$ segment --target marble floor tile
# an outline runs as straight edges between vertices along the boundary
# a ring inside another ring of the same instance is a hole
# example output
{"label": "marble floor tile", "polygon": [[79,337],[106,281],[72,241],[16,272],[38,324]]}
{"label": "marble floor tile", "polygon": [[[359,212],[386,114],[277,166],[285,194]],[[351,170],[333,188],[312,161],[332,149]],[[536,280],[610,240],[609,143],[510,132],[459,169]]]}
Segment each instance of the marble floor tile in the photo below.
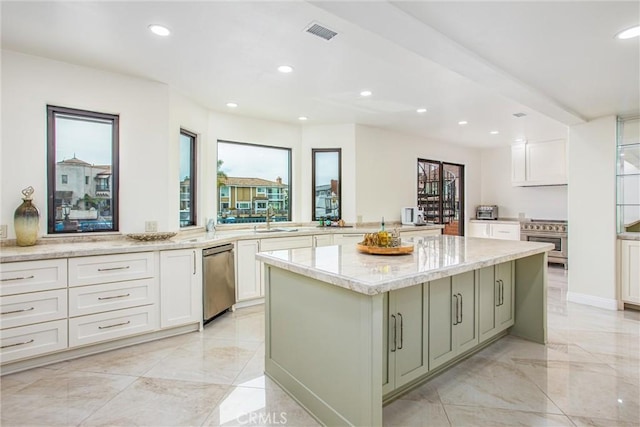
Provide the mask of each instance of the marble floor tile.
{"label": "marble floor tile", "polygon": [[40,379],[19,390],[3,394],[0,406],[0,423],[3,427],[14,426],[37,426],[77,425],[101,407],[136,380],[134,376],[110,375],[95,373],[66,371],[53,374]]}
{"label": "marble floor tile", "polygon": [[552,427],[569,426],[573,427],[573,423],[565,415],[542,413],[507,410],[481,408],[465,406],[451,405],[445,405],[445,410],[452,426],[471,427],[476,426],[480,427],[533,426],[547,426]]}
{"label": "marble floor tile", "polygon": [[313,427],[321,425],[305,411],[302,407],[283,391],[279,389],[242,387],[232,387],[215,408],[202,426],[267,426],[282,425],[300,427],[313,426]]}
{"label": "marble floor tile", "polygon": [[419,402],[425,402],[432,403],[441,404],[441,400],[436,386],[432,381],[427,381],[429,382],[423,384],[412,390],[406,394],[402,395],[401,399]]}
{"label": "marble floor tile", "polygon": [[10,395],[9,394],[14,393],[40,379],[53,375],[54,370],[47,368],[34,368],[28,370],[6,375],[0,377],[0,398],[4,394]]}
{"label": "marble floor tile", "polygon": [[227,391],[227,386],[197,382],[192,382],[151,378],[140,378],[132,384],[83,422],[81,426],[130,426],[134,425],[147,426],[200,426]]}
{"label": "marble floor tile", "polygon": [[437,390],[443,405],[461,405],[535,412],[561,414],[560,409],[529,379],[512,364],[476,356],[464,361],[431,380],[432,384]]}
{"label": "marble floor tile", "polygon": [[223,338],[238,339],[245,341],[255,341],[262,342],[264,338],[265,323],[264,318],[264,313],[259,312],[255,312],[255,308],[253,308],[254,312],[247,315],[238,314],[242,309],[232,313],[227,313],[213,320],[204,327],[204,332],[210,336]]}
{"label": "marble floor tile", "polygon": [[252,357],[260,343],[217,339],[207,342],[191,343],[176,349],[160,361],[152,368],[143,375],[146,377],[173,379],[231,385]]}
{"label": "marble floor tile", "polygon": [[451,425],[442,404],[423,401],[418,402],[411,400],[400,399],[395,401],[383,408],[383,425],[391,427],[417,426],[428,427],[448,427]]}
{"label": "marble floor tile", "polygon": [[581,417],[569,417],[574,424],[578,427],[637,427],[640,425],[640,421],[634,422],[626,422],[618,420]]}

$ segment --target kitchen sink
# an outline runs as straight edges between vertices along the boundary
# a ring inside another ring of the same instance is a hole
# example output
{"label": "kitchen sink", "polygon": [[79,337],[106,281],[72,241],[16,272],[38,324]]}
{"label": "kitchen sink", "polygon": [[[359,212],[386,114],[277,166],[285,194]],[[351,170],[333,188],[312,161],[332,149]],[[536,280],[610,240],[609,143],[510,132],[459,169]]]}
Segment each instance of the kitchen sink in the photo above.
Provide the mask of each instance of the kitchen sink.
{"label": "kitchen sink", "polygon": [[269,229],[259,229],[255,231],[258,233],[264,233],[283,232],[294,232],[299,230],[296,228],[271,228]]}

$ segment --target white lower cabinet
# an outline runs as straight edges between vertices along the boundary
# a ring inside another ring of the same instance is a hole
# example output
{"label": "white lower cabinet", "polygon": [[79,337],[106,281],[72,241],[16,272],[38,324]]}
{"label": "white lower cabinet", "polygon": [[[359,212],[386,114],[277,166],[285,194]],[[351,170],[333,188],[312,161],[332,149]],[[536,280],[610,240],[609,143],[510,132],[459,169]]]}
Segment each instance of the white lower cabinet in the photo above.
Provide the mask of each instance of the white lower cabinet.
{"label": "white lower cabinet", "polygon": [[428,336],[427,293],[424,285],[416,285],[398,290],[391,291],[385,295],[384,304],[385,317],[387,320],[383,326],[386,345],[383,354],[383,395],[416,379],[427,373],[429,369],[428,358]]}
{"label": "white lower cabinet", "polygon": [[0,363],[4,363],[41,355],[66,349],[68,344],[67,327],[67,319],[65,319],[7,329],[0,331]]}
{"label": "white lower cabinet", "polygon": [[202,321],[203,299],[202,280],[202,253],[200,249],[187,249],[183,250],[160,251],[160,327],[164,328]]}
{"label": "white lower cabinet", "polygon": [[158,328],[158,314],[156,305],[147,305],[145,306],[137,307],[78,317],[69,319],[69,346],[72,347],[85,345],[129,336],[146,332],[150,332]]}
{"label": "white lower cabinet", "polygon": [[479,303],[478,305],[479,317],[479,340],[482,342],[492,337],[508,328],[514,324],[514,261],[483,268],[477,271]]}
{"label": "white lower cabinet", "polygon": [[640,241],[626,240],[619,240],[619,256],[620,260],[619,265],[620,294],[623,302],[640,305]]}
{"label": "white lower cabinet", "polygon": [[478,331],[477,287],[474,276],[474,270],[451,277],[444,278],[429,282],[428,304],[429,308],[429,368],[434,369],[479,344]]}
{"label": "white lower cabinet", "polygon": [[472,237],[490,238],[506,240],[520,240],[520,223],[516,221],[509,223],[504,222],[498,223],[494,223],[489,220],[481,221],[469,221],[469,226],[467,232],[467,236]]}
{"label": "white lower cabinet", "polygon": [[355,245],[360,242],[364,240],[364,233],[346,233],[342,234],[333,234],[333,244],[338,245],[346,244],[347,245]]}
{"label": "white lower cabinet", "polygon": [[334,244],[333,241],[333,236],[330,234],[326,234],[322,235],[314,235],[313,238],[313,246],[316,247],[330,246]]}
{"label": "white lower cabinet", "polygon": [[236,242],[236,248],[235,252],[236,260],[235,264],[236,272],[236,301],[239,302],[263,297],[261,263],[255,259],[255,255],[260,251],[260,240],[255,240],[240,240]]}
{"label": "white lower cabinet", "polygon": [[402,239],[416,238],[432,236],[437,236],[442,234],[442,229],[436,229],[414,230],[407,230],[407,231],[400,229],[400,235]]}

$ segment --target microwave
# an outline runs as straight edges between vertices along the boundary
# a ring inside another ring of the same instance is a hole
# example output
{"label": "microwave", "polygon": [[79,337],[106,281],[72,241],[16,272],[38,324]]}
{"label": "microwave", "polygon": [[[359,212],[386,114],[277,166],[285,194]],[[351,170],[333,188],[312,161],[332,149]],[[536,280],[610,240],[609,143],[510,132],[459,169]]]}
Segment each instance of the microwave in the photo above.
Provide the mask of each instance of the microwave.
{"label": "microwave", "polygon": [[498,220],[498,205],[481,205],[476,207],[476,219],[483,220]]}

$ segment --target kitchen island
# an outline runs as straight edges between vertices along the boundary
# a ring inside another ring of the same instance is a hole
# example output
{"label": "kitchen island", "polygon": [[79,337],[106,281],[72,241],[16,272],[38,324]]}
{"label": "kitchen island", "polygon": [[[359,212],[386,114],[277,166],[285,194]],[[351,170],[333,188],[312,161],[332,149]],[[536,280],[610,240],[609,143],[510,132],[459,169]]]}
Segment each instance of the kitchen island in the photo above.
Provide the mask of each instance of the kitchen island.
{"label": "kitchen island", "polygon": [[266,327],[265,372],[321,422],[326,425],[382,426],[382,406],[388,402],[508,333],[540,343],[546,343],[546,312],[547,252],[553,248],[551,244],[446,236],[435,236],[415,240],[413,253],[399,256],[378,256],[359,253],[353,245],[339,245],[258,253],[256,257],[265,264],[266,303],[265,307]]}

